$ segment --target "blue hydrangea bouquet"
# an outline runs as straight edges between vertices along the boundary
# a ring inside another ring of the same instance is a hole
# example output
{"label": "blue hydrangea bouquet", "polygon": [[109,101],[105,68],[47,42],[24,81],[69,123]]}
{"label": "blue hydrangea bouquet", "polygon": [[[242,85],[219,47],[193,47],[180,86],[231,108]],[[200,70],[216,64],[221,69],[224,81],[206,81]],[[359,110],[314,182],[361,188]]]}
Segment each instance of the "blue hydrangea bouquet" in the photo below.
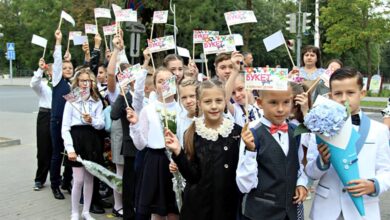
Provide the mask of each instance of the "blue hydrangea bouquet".
{"label": "blue hydrangea bouquet", "polygon": [[[297,127],[295,131],[295,135],[308,132],[312,132],[316,134],[317,144],[324,143],[328,145],[331,156],[330,159],[330,163],[337,173],[344,186],[349,186],[348,183],[352,180],[360,179],[358,164],[358,160],[356,147],[356,143],[360,136],[358,132],[353,128],[350,115],[349,104],[347,102],[345,106],[321,96],[318,97],[312,108],[304,118],[304,123]],[[350,195],[352,200],[360,215],[365,216],[363,197],[355,197]],[[329,165],[323,163],[320,154],[317,161],[321,169],[325,170],[329,168]]]}

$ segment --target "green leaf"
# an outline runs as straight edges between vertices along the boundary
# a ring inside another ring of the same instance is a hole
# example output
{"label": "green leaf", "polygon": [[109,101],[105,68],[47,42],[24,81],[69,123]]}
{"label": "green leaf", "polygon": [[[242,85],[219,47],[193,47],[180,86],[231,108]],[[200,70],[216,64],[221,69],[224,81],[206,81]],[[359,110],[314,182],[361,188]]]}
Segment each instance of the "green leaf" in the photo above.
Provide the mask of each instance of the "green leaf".
{"label": "green leaf", "polygon": [[304,133],[310,133],[310,130],[303,124],[301,124],[295,128],[294,133],[294,137],[298,136]]}
{"label": "green leaf", "polygon": [[347,114],[347,118],[350,116],[351,112],[349,100],[347,100],[344,104],[345,108],[346,106]]}

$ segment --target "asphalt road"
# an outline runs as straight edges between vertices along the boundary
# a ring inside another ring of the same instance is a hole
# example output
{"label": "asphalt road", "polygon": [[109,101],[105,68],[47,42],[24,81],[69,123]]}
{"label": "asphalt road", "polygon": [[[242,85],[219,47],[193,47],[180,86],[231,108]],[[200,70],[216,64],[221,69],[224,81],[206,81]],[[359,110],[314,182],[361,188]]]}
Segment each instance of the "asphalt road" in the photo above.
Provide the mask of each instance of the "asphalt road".
{"label": "asphalt road", "polygon": [[0,112],[11,112],[30,113],[38,111],[38,97],[30,87],[26,86],[0,86]]}

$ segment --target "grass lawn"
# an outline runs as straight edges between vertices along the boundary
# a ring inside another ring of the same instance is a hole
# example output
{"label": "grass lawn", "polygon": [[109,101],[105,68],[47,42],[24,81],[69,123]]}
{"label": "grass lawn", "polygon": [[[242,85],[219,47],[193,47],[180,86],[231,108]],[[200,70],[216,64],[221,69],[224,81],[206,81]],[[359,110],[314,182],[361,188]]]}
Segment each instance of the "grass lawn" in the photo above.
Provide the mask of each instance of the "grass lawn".
{"label": "grass lawn", "polygon": [[373,101],[361,101],[361,106],[366,107],[372,107],[385,108],[387,104],[387,102]]}

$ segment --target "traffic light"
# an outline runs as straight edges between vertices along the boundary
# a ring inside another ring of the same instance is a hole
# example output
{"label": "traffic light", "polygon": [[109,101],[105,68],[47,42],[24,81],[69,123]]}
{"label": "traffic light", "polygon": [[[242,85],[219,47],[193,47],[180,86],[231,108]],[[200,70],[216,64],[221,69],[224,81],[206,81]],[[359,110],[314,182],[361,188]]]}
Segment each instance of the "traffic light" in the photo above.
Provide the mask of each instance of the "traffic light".
{"label": "traffic light", "polygon": [[311,22],[311,20],[309,20],[309,16],[310,17],[312,13],[303,13],[302,29],[303,34],[304,33],[308,31],[308,29],[309,31],[311,27],[309,26]]}
{"label": "traffic light", "polygon": [[290,26],[286,27],[286,31],[287,30],[291,33],[296,33],[296,13],[292,13],[285,16],[289,19],[285,22]]}

